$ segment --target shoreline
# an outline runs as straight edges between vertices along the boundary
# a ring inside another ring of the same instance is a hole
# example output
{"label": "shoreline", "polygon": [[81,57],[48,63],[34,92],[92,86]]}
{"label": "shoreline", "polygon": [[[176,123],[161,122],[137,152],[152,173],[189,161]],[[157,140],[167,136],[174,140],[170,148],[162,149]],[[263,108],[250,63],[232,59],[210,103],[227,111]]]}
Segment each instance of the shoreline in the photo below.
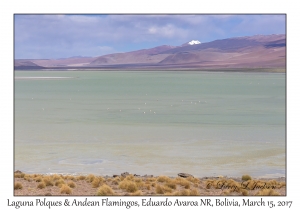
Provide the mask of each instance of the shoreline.
{"label": "shoreline", "polygon": [[282,73],[286,74],[286,68],[218,68],[214,69],[188,68],[138,68],[108,68],[102,67],[96,68],[92,67],[82,68],[67,68],[69,67],[61,68],[55,68],[46,67],[48,68],[38,69],[21,69],[15,68],[14,71],[120,71],[127,72],[131,71],[140,72],[173,72],[171,71],[180,72],[228,72],[233,73],[231,72],[258,73]]}
{"label": "shoreline", "polygon": [[[115,176],[119,176],[120,175],[113,174],[109,175],[107,174],[87,173],[64,173],[56,172],[40,173],[26,172],[22,172],[18,170],[17,170],[13,173],[19,173],[19,172],[23,173],[27,175],[32,175],[37,174],[45,176],[59,175],[62,176],[76,176],[74,177],[83,176],[87,176],[91,174],[92,174],[95,176],[103,177],[107,178],[111,178]],[[222,175],[221,174],[219,175],[206,176],[190,175],[192,176],[199,179],[211,179],[224,178],[228,179],[241,180],[241,177],[234,176]],[[280,176],[271,176],[273,174],[268,174],[269,176],[265,175],[261,176],[252,176],[251,174],[252,179],[269,180],[285,180],[286,178],[284,175]],[[175,178],[178,176],[170,175],[163,174],[157,175],[152,175],[154,174],[149,175],[145,174],[143,175],[133,174],[135,173],[131,174],[137,177],[153,177],[166,176],[171,178]]]}
{"label": "shoreline", "polygon": [[253,178],[247,174],[240,177],[230,177],[216,176],[198,178],[186,173],[179,173],[177,177],[164,176],[164,175],[159,176],[147,175],[141,176],[134,174],[130,174],[127,172],[118,175],[106,176],[100,176],[92,174],[86,175],[71,175],[53,174],[49,175],[43,174],[26,174],[19,171],[14,171],[14,196],[67,196],[119,196],[226,196],[230,195],[235,196],[273,195],[286,196],[286,177],[274,178]]}

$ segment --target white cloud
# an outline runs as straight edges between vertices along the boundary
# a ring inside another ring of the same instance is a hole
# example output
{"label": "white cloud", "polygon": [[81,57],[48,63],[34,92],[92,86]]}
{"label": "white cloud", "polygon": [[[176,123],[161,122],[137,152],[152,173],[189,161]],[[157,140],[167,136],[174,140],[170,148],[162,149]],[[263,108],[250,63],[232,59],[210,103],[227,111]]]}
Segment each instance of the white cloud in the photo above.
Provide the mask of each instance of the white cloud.
{"label": "white cloud", "polygon": [[165,26],[159,26],[161,27],[155,26],[151,26],[148,30],[149,33],[152,34],[163,37],[173,37],[175,35],[175,31],[179,32],[181,30],[177,28],[172,25],[169,24]]}

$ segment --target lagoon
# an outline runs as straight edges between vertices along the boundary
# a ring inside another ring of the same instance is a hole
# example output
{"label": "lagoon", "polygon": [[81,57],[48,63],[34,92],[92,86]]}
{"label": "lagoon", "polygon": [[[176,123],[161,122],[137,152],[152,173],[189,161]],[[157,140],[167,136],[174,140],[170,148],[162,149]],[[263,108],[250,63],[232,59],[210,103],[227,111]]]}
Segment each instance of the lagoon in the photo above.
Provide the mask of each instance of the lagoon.
{"label": "lagoon", "polygon": [[278,73],[209,72],[111,71],[15,71],[14,94],[14,120],[15,128],[14,143],[15,169],[30,173],[62,173],[112,175],[127,171],[131,173],[176,176],[180,171],[198,176],[240,176],[245,173],[258,177],[272,177],[285,176],[286,142],[286,75]]}

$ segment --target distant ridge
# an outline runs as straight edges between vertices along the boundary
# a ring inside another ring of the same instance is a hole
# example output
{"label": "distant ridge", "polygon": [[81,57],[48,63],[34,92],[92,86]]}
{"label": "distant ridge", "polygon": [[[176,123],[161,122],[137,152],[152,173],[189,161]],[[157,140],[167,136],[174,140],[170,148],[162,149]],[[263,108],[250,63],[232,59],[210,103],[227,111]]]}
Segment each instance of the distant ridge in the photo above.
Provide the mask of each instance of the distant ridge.
{"label": "distant ridge", "polygon": [[15,60],[14,64],[14,68],[17,69],[21,69],[19,70],[25,69],[23,70],[30,69],[43,69],[46,67],[40,66],[36,64],[31,61],[27,60]]}
{"label": "distant ridge", "polygon": [[143,49],[129,52],[109,54],[92,58],[91,57],[75,56],[70,58],[60,59],[40,59],[15,60],[15,69],[43,69],[47,68],[64,69],[72,68],[79,69],[120,69],[124,68],[135,69],[180,69],[184,68],[197,69],[213,69],[220,68],[224,69],[239,68],[285,68],[286,64],[286,36],[283,34],[274,34],[270,35],[260,35],[240,37],[236,37],[224,39],[203,43],[197,40],[190,41],[180,46],[175,46],[163,45],[148,49]]}

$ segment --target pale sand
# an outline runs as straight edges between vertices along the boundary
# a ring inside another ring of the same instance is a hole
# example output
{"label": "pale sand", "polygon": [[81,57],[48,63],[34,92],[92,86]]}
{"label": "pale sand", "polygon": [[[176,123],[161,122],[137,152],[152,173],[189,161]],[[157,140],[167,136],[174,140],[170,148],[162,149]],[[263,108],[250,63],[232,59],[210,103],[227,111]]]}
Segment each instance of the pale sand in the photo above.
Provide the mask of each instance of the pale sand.
{"label": "pale sand", "polygon": [[39,80],[41,80],[46,79],[44,80],[55,79],[72,79],[75,77],[15,77],[15,79],[24,80],[36,80],[34,79]]}

